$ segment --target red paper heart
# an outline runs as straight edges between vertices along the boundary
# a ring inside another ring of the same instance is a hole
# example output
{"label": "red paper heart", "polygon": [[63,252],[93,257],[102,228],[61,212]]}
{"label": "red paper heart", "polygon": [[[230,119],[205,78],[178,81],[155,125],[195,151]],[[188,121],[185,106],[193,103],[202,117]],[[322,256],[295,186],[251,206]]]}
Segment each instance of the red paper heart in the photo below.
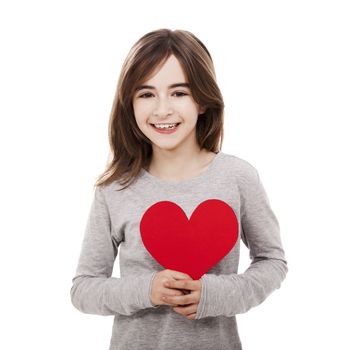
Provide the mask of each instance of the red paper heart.
{"label": "red paper heart", "polygon": [[154,204],[146,210],[140,222],[140,230],[142,239],[145,247],[157,262],[165,268],[189,274],[196,281],[212,267],[228,254],[235,244],[238,238],[238,222],[235,214],[233,210],[228,204],[221,200],[215,199],[209,199],[199,204],[193,212],[189,220],[182,208],[175,203],[170,201],[161,201]]}

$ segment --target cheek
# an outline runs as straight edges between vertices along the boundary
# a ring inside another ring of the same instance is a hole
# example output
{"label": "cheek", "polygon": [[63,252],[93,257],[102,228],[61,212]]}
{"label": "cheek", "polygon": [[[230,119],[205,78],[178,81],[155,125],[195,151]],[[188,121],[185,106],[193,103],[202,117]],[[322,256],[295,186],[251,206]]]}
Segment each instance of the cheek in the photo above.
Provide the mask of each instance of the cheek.
{"label": "cheek", "polygon": [[199,108],[196,104],[191,101],[187,100],[184,99],[184,100],[178,102],[177,105],[178,110],[181,110],[187,113],[193,114],[194,115],[198,115],[199,109]]}
{"label": "cheek", "polygon": [[138,125],[139,129],[142,123],[143,116],[139,109],[135,106],[133,106],[134,117],[137,125]]}
{"label": "cheek", "polygon": [[134,112],[136,119],[137,117],[141,118],[147,116],[152,110],[152,106],[150,103],[140,102],[138,103],[134,103],[133,106]]}
{"label": "cheek", "polygon": [[146,119],[141,116],[139,116],[135,115],[135,117],[136,123],[139,129],[143,131],[146,130],[146,126],[145,125]]}
{"label": "cheek", "polygon": [[144,111],[141,107],[140,104],[135,103],[134,105],[133,103],[133,108],[134,114],[136,121],[141,121],[143,114],[144,116]]}

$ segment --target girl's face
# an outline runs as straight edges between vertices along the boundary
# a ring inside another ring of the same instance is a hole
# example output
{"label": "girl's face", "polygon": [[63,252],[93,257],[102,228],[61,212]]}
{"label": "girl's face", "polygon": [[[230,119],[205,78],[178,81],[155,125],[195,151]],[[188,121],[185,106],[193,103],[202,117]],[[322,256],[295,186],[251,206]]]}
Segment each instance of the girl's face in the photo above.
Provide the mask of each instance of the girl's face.
{"label": "girl's face", "polygon": [[[175,56],[171,55],[162,67],[149,79],[136,88],[133,98],[133,105],[136,122],[139,128],[143,133],[152,143],[153,151],[181,149],[185,151],[198,150],[196,138],[196,126],[198,115],[204,113],[204,110],[193,100],[189,86],[185,75],[179,62]],[[169,124],[173,124],[177,124],[174,129],[158,129],[153,125],[155,124],[159,127],[165,127]]]}

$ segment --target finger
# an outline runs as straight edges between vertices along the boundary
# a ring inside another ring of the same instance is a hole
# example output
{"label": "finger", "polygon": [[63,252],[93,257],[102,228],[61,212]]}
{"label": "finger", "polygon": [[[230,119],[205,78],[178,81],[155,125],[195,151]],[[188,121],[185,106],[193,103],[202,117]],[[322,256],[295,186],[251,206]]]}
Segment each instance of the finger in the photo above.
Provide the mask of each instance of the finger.
{"label": "finger", "polygon": [[189,295],[175,296],[164,296],[162,297],[163,301],[171,305],[186,305],[191,304],[195,302],[197,298],[192,296],[192,294],[187,294]]}
{"label": "finger", "polygon": [[163,294],[168,295],[180,295],[189,294],[191,291],[183,289],[183,290],[178,289],[174,288],[165,287],[165,282],[163,285],[163,291],[162,289]]}
{"label": "finger", "polygon": [[[167,296],[166,302],[170,305],[177,305],[182,307],[187,306],[194,303],[199,304],[201,295],[200,291],[191,291],[190,294],[184,294],[173,296],[175,295],[166,295],[166,294],[163,296]],[[163,301],[165,301],[164,298]]]}
{"label": "finger", "polygon": [[173,270],[169,270],[171,273],[172,277],[179,280],[184,279],[190,279],[192,280],[191,276],[189,276],[189,275],[182,272],[177,271]]}
{"label": "finger", "polygon": [[181,291],[176,289],[172,289],[170,288],[165,290],[164,290],[163,294],[165,295],[172,296],[181,296],[185,294],[186,294],[188,293],[184,293]]}
{"label": "finger", "polygon": [[192,314],[197,312],[198,304],[189,304],[191,305],[183,306],[175,306],[171,308],[176,312],[181,314],[185,316],[188,316]]}
{"label": "finger", "polygon": [[188,315],[185,317],[190,320],[195,320],[196,318],[196,313],[192,313],[194,314]]}
{"label": "finger", "polygon": [[187,280],[178,280],[176,281],[168,281],[164,283],[165,287],[179,289],[194,290],[192,291],[199,290],[200,286],[200,282],[199,281]]}

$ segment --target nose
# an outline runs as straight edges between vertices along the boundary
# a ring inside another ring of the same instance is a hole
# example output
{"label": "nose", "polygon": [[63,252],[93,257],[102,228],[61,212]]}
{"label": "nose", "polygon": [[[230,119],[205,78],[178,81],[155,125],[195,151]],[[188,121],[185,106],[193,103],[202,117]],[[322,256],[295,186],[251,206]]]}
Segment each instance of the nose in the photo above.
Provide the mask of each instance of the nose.
{"label": "nose", "polygon": [[161,117],[165,117],[173,113],[173,110],[170,102],[167,97],[159,97],[159,98],[156,103],[155,106],[153,113],[154,116]]}

